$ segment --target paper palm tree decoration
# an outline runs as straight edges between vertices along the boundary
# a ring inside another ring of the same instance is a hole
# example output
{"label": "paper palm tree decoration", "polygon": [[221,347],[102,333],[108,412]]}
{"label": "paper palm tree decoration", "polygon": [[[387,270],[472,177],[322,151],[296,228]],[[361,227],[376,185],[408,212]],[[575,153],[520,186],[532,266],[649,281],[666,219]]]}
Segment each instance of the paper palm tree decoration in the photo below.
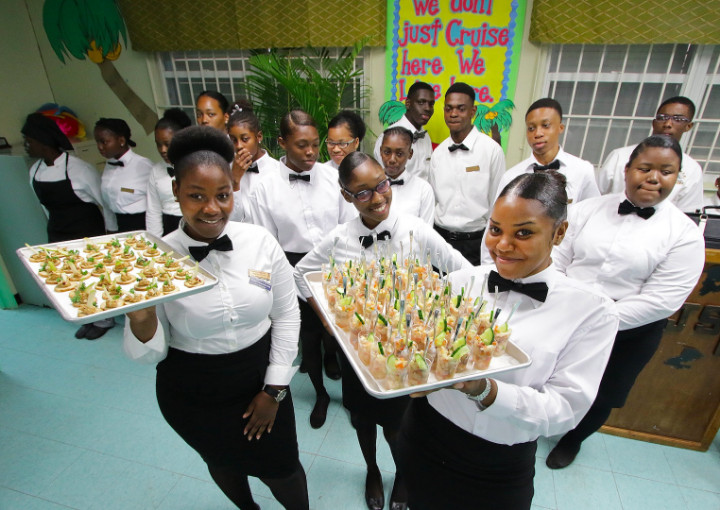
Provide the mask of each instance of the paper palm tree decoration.
{"label": "paper palm tree decoration", "polygon": [[406,112],[406,108],[404,103],[399,101],[392,100],[384,103],[379,110],[379,120],[383,125],[388,126],[399,121]]}
{"label": "paper palm tree decoration", "polygon": [[104,80],[133,116],[143,127],[148,134],[152,131],[158,119],[156,112],[152,109],[131,89],[120,75],[112,62],[118,58],[122,50],[120,39],[127,45],[127,35],[124,21],[115,0],[46,0],[43,9],[43,25],[51,46],[61,62],[65,63],[65,57],[73,57],[79,60],[89,59],[98,65]]}

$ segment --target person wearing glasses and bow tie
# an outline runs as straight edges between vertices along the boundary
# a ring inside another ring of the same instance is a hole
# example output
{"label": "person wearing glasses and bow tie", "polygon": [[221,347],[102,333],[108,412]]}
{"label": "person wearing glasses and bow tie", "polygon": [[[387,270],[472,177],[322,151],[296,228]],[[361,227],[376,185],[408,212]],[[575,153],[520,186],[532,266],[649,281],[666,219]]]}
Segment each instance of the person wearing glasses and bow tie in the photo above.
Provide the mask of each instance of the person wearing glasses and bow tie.
{"label": "person wearing glasses and bow tie", "polygon": [[435,202],[432,188],[425,180],[413,175],[406,171],[407,164],[415,156],[412,148],[413,134],[407,129],[400,126],[387,128],[383,133],[380,151],[385,172],[388,177],[393,188],[393,207],[395,212],[411,214],[420,218],[430,225],[433,224]]}
{"label": "person wearing glasses and bow tie", "polygon": [[563,275],[553,264],[552,248],[562,242],[567,229],[567,196],[565,178],[555,171],[519,175],[502,190],[491,211],[486,241],[494,263],[449,274],[453,289],[468,288],[473,277],[475,282],[470,297],[481,295],[481,282],[489,278],[484,297],[493,304],[501,324],[510,317],[511,341],[527,352],[532,362],[528,367],[454,385],[438,391],[415,394],[404,418],[398,440],[398,467],[408,486],[410,508],[417,510],[444,508],[488,508],[508,510],[527,510],[531,508],[538,437],[565,433],[578,423],[593,402],[617,329],[618,317],[611,300],[590,286]]}
{"label": "person wearing glasses and bow tie", "polygon": [[268,486],[277,500],[287,509],[307,510],[308,506],[306,478],[299,457],[293,405],[289,385],[295,370],[292,364],[297,353],[299,316],[292,269],[276,239],[263,227],[229,221],[233,205],[231,162],[236,152],[226,134],[209,126],[193,126],[175,134],[169,150],[169,158],[175,169],[174,193],[179,202],[183,218],[178,229],[163,238],[176,254],[190,256],[218,278],[218,284],[208,291],[128,313],[124,337],[124,350],[131,359],[146,363],[157,363],[156,394],[163,417],[185,442],[202,456],[214,481],[232,502],[241,509],[256,509],[248,482],[248,476],[257,477]]}
{"label": "person wearing glasses and bow tie", "polygon": [[[280,123],[279,143],[287,154],[280,159],[277,172],[260,181],[250,197],[249,202],[250,215],[253,223],[263,226],[278,240],[288,259],[293,266],[308,252],[323,241],[336,226],[353,218],[356,212],[342,198],[337,178],[337,172],[329,166],[318,162],[320,138],[315,122],[309,114],[300,110],[293,110],[284,116]],[[310,423],[313,428],[320,428],[325,422],[330,398],[323,381],[323,358],[321,346],[324,328],[314,312],[306,302],[300,299],[301,325],[302,365],[307,371],[316,393],[316,402],[310,416]],[[335,345],[328,342],[326,353]]]}
{"label": "person wearing glasses and bow tie", "polygon": [[328,131],[326,141],[326,145],[331,159],[324,164],[331,166],[336,171],[343,159],[350,153],[358,150],[366,132],[366,127],[362,118],[354,112],[347,110],[343,110],[331,119],[328,125]]}
{"label": "person wearing glasses and bow tie", "polygon": [[[680,142],[683,135],[692,129],[695,110],[695,105],[689,98],[682,96],[676,96],[665,100],[660,106],[652,122],[652,135],[666,134]],[[703,172],[701,166],[691,157],[687,153],[682,153],[682,164],[677,181],[669,200],[685,213],[693,213],[703,208]],[[636,146],[632,145],[614,150],[607,156],[597,175],[598,188],[602,194],[618,193],[625,190],[625,165]]]}
{"label": "person wearing glasses and bow tie", "polygon": [[[339,177],[344,199],[356,208],[359,216],[328,233],[323,240],[295,266],[295,282],[301,294],[324,322],[323,316],[302,276],[308,272],[321,270],[322,264],[328,263],[328,253],[334,248],[335,260],[339,265],[348,260],[359,260],[364,251],[369,261],[374,251],[374,235],[395,254],[410,253],[410,231],[413,241],[412,251],[422,258],[428,252],[435,267],[452,270],[472,267],[458,251],[454,249],[429,225],[416,216],[395,212],[393,204],[394,191],[382,168],[372,157],[360,152],[353,152],[344,159],[339,168]],[[385,507],[382,478],[376,460],[377,425],[381,426],[392,451],[402,417],[409,401],[408,397],[378,399],[367,393],[347,360],[343,358],[342,369],[343,404],[350,412],[351,423],[355,430],[367,467],[365,486],[365,499],[370,510],[377,510]],[[392,510],[405,510],[407,501],[403,480],[396,476],[390,499]]]}
{"label": "person wearing glasses and bow tie", "polygon": [[162,118],[156,124],[154,132],[156,146],[162,160],[153,166],[148,183],[147,196],[146,226],[148,231],[159,237],[166,235],[177,229],[181,216],[179,205],[172,191],[172,183],[174,176],[174,169],[168,158],[167,154],[172,138],[176,132],[193,124],[188,115],[182,110],[178,108],[172,108],[165,111]]}
{"label": "person wearing glasses and bow tie", "polygon": [[608,364],[595,402],[581,423],[562,438],[547,458],[546,464],[553,469],[563,468],[573,462],[584,440],[601,427],[613,409],[622,407],[637,377],[658,348],[668,317],[680,308],[697,283],[704,265],[704,240],[697,226],[670,201],[682,162],[683,155],[678,142],[669,135],[653,135],[641,142],[631,154],[626,164],[624,193],[606,195],[584,201],[572,207],[569,216],[570,226],[565,241],[555,249],[553,256],[557,266],[571,278],[591,284],[603,291],[615,301],[620,320],[619,328]]}
{"label": "person wearing glasses and bow tie", "polygon": [[477,110],[475,104],[475,90],[466,83],[456,82],[448,88],[445,96],[444,117],[451,135],[437,147],[432,156],[428,181],[433,188],[436,202],[434,223],[436,229],[451,245],[457,249],[474,265],[480,265],[481,242],[493,200],[496,196],[500,180],[505,170],[505,159],[501,147],[490,137],[476,129],[472,122]]}
{"label": "person wearing glasses and bow tie", "polygon": [[[413,139],[412,148],[414,156],[408,163],[407,170],[408,174],[427,180],[433,148],[432,142],[427,132],[423,128],[429,121],[434,113],[435,99],[435,92],[432,86],[425,82],[417,81],[409,87],[405,102],[406,112],[401,119],[388,127],[402,127],[407,129],[412,133]],[[382,134],[377,140],[374,149],[374,156],[377,161],[381,161],[381,148],[383,140]]]}
{"label": "person wearing glasses and bow tie", "polygon": [[98,150],[103,157],[107,159],[101,178],[101,190],[105,204],[115,213],[119,232],[125,232],[146,229],[147,187],[153,164],[150,160],[135,153],[131,148],[137,145],[131,138],[131,129],[123,119],[107,118],[101,118],[95,123],[94,136]]}

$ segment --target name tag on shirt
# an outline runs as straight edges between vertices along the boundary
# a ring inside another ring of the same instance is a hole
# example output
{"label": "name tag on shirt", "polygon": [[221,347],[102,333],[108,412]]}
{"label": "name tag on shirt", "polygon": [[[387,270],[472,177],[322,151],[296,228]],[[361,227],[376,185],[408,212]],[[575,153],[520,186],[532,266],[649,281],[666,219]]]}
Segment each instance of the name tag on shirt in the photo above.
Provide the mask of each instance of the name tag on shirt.
{"label": "name tag on shirt", "polygon": [[272,290],[271,289],[270,278],[271,277],[270,273],[261,271],[253,270],[248,271],[249,280],[249,284],[257,286],[268,291]]}
{"label": "name tag on shirt", "polygon": [[120,191],[122,192],[134,194],[135,189],[121,187],[121,189]]}
{"label": "name tag on shirt", "polygon": [[477,165],[474,166],[466,167],[466,172],[473,172],[481,170],[479,169],[481,168]]}

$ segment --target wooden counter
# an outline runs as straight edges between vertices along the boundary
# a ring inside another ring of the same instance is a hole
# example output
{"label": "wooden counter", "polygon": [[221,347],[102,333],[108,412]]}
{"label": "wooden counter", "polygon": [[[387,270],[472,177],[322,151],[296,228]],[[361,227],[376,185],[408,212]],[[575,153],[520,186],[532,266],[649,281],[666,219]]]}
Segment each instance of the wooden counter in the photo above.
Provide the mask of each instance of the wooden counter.
{"label": "wooden counter", "polygon": [[709,448],[720,426],[720,250],[706,249],[706,265],[699,282],[680,310],[670,318],[658,350],[638,378],[623,409],[614,409],[601,432],[667,445],[705,451]]}

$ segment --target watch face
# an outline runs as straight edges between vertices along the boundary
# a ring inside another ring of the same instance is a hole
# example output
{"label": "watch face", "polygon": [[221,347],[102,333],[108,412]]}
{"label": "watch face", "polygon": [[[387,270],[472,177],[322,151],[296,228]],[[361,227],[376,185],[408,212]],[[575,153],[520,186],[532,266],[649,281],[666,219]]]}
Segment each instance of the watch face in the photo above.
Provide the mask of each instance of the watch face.
{"label": "watch face", "polygon": [[275,398],[277,402],[279,402],[283,400],[286,397],[287,391],[286,389],[279,390]]}

